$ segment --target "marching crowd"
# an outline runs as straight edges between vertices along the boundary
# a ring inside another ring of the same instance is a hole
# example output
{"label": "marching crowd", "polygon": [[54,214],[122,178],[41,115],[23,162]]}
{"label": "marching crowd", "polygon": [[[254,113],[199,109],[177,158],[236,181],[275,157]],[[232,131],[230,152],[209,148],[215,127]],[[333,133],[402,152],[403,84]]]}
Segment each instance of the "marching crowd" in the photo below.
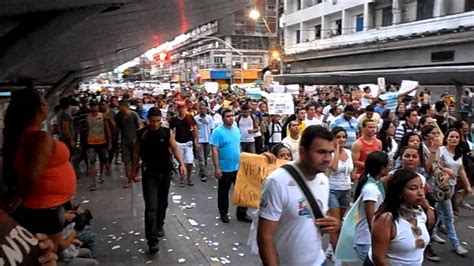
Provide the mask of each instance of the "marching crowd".
{"label": "marching crowd", "polygon": [[[230,91],[220,91],[215,94],[190,90],[165,91],[162,95],[145,94],[135,99],[126,91],[112,93],[106,90],[101,92],[77,91],[74,95],[60,99],[53,112],[49,112],[47,101],[35,90],[14,91],[5,116],[3,155],[3,172],[6,195],[2,208],[22,227],[30,232],[48,235],[54,245],[42,254],[58,253],[60,263],[67,265],[95,265],[95,234],[89,225],[93,214],[70,201],[76,190],[76,181],[85,165],[90,182],[89,191],[100,190],[111,174],[111,164],[123,164],[126,178],[123,188],[128,189],[135,182],[142,182],[145,205],[145,233],[150,254],[159,251],[159,239],[165,235],[164,227],[170,183],[175,173],[180,187],[194,186],[192,171],[196,166],[201,183],[213,177],[218,179],[218,209],[222,223],[229,223],[229,192],[236,181],[241,152],[260,154],[273,163],[276,158],[293,162],[274,171],[263,183],[258,218],[257,241],[260,256],[264,265],[290,264],[299,265],[319,265],[352,252],[363,265],[421,265],[424,258],[434,261],[443,260],[431,250],[431,242],[445,243],[439,232],[445,232],[455,252],[462,257],[468,253],[457,236],[455,222],[460,207],[474,209],[467,201],[472,192],[471,184],[474,180],[474,128],[467,122],[473,107],[473,92],[466,91],[462,98],[463,119],[456,119],[451,114],[453,97],[447,92],[433,102],[429,89],[409,97],[414,90],[399,92],[396,84],[391,84],[385,93],[374,96],[367,86],[359,99],[353,99],[350,94],[338,87],[320,89],[310,96],[302,89],[294,96],[295,112],[291,115],[272,114],[266,98],[255,99]],[[237,221],[252,223],[245,207],[237,207]],[[321,233],[330,234],[330,245],[323,251]],[[352,221],[347,214],[357,207],[362,219]],[[348,236],[351,240],[349,250],[340,247]],[[354,223],[354,230],[346,230],[350,222]]]}

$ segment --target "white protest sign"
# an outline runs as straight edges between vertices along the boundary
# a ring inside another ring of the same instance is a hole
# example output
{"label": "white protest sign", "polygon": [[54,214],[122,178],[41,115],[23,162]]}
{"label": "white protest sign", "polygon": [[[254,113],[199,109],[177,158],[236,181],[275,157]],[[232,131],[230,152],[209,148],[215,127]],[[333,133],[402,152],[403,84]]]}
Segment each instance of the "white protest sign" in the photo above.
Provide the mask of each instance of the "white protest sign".
{"label": "white protest sign", "polygon": [[171,88],[171,84],[169,83],[161,83],[162,89],[165,90],[170,90]]}
{"label": "white protest sign", "polygon": [[299,92],[299,88],[301,87],[297,84],[290,84],[285,86],[288,93],[294,94],[298,94]]}
{"label": "white protest sign", "polygon": [[378,95],[379,89],[378,85],[372,84],[361,84],[360,86],[359,84],[359,89],[362,90],[366,87],[368,86],[371,90],[370,96],[371,95],[372,97],[376,97]]}
{"label": "white protest sign", "polygon": [[216,82],[205,82],[204,84],[205,90],[209,93],[213,93],[213,94],[217,93],[219,88],[219,84]]}
{"label": "white protest sign", "polygon": [[268,108],[269,114],[277,114],[281,115],[288,114],[294,114],[294,105],[293,98],[292,94],[288,93],[273,93],[269,94],[267,99],[268,104]]}
{"label": "white protest sign", "polygon": [[377,80],[379,88],[380,87],[384,87],[386,86],[385,79],[384,77],[379,77]]}
{"label": "white protest sign", "polygon": [[285,86],[281,85],[275,85],[271,88],[273,88],[273,93],[284,93],[285,91]]}
{"label": "white protest sign", "polygon": [[[402,80],[399,91],[399,93],[403,93],[411,90],[419,85],[419,82],[417,81],[406,80]],[[407,95],[414,97],[415,95],[416,97],[416,90],[413,90],[412,92]]]}
{"label": "white protest sign", "polygon": [[305,93],[309,95],[310,95],[314,94],[316,90],[316,86],[312,85],[314,86],[311,86],[305,85],[304,88]]}

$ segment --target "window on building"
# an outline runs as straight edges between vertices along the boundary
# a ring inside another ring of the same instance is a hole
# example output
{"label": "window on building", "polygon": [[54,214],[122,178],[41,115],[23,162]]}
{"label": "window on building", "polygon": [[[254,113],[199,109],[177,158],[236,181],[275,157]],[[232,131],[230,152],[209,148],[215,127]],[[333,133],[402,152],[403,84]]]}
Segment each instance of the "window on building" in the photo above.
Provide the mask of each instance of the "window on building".
{"label": "window on building", "polygon": [[465,3],[465,11],[467,12],[469,11],[473,11],[474,9],[474,0],[467,0]]}
{"label": "window on building", "polygon": [[356,32],[360,32],[364,30],[364,18],[362,14],[361,15],[357,15],[356,18]]}
{"label": "window on building", "polygon": [[295,35],[296,33],[296,42],[297,44],[301,42],[301,31],[300,30],[296,30]]}
{"label": "window on building", "polygon": [[392,25],[393,19],[392,7],[390,5],[389,7],[383,8],[382,11],[382,26],[388,26]]}
{"label": "window on building", "polygon": [[417,3],[417,20],[419,20],[431,18],[433,17],[434,1],[435,0],[418,0]]}
{"label": "window on building", "polygon": [[297,10],[301,10],[301,0],[297,0],[296,3],[297,1]]}
{"label": "window on building", "polygon": [[314,29],[315,31],[315,39],[320,39],[321,37],[321,25],[316,25]]}
{"label": "window on building", "polygon": [[342,32],[342,21],[343,20],[339,19],[335,21],[336,29],[334,33],[336,35],[340,35]]}
{"label": "window on building", "polygon": [[214,63],[216,64],[220,64],[224,63],[224,57],[216,56],[214,58]]}

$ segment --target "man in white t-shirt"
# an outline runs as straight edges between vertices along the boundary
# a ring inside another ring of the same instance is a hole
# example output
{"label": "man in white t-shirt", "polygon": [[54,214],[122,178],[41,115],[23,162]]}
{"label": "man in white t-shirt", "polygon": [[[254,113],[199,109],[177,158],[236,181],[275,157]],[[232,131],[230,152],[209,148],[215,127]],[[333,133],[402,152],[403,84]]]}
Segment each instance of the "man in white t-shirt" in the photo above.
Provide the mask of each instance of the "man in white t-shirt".
{"label": "man in white t-shirt", "polygon": [[[327,216],[314,220],[310,205],[291,175],[282,168],[278,168],[267,178],[263,185],[259,213],[259,221],[257,235],[257,241],[260,255],[263,265],[322,265],[325,260],[325,255],[322,249],[322,238],[321,233],[334,233],[339,231],[340,223],[338,219]],[[328,178],[323,174],[329,167],[335,147],[332,134],[326,129],[320,126],[310,126],[303,131],[300,146],[300,159],[292,164],[304,178],[308,187],[314,196],[323,214],[328,210],[329,185]]]}
{"label": "man in white t-shirt", "polygon": [[281,142],[282,143],[289,148],[292,156],[292,161],[297,161],[299,158],[299,147],[300,139],[299,124],[296,120],[290,122],[288,127],[289,129],[290,134],[284,138]]}

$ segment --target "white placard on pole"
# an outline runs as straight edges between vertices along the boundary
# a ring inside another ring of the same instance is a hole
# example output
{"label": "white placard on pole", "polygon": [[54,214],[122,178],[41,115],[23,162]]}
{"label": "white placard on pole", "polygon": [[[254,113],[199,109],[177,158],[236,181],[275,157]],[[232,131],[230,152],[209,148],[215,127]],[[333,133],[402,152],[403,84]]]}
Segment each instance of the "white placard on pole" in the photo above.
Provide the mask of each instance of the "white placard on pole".
{"label": "white placard on pole", "polygon": [[297,84],[288,84],[290,85],[285,85],[286,89],[287,92],[293,94],[299,94],[299,92],[300,86]]}
{"label": "white placard on pole", "polygon": [[305,85],[304,88],[305,93],[309,95],[310,95],[314,94],[316,90],[316,86],[315,85],[311,86]]}
{"label": "white placard on pole", "polygon": [[273,90],[273,93],[284,93],[285,91],[285,86],[281,85],[274,85],[272,86]]}
{"label": "white placard on pole", "polygon": [[[417,81],[406,80],[402,80],[399,91],[401,93],[403,93],[417,87],[419,84],[419,82]],[[413,90],[412,92],[408,94],[408,95],[413,97],[416,96],[416,90]]]}
{"label": "white placard on pole", "polygon": [[269,94],[267,99],[268,105],[268,110],[270,115],[278,114],[281,115],[289,114],[294,114],[294,105],[293,98],[292,94],[288,93],[273,93]]}
{"label": "white placard on pole", "polygon": [[209,93],[213,93],[213,94],[217,93],[219,88],[219,84],[216,82],[205,82],[204,84],[205,90]]}

